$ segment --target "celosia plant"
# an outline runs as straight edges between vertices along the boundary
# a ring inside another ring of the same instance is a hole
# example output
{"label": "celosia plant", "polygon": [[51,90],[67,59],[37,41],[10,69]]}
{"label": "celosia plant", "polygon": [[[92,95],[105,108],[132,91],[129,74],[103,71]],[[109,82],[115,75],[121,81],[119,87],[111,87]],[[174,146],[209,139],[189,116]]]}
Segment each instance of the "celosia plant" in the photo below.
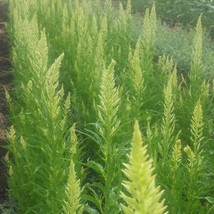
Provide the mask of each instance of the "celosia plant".
{"label": "celosia plant", "polygon": [[136,214],[136,213],[140,214],[144,213],[145,214],[161,214],[166,213],[166,207],[164,206],[164,202],[161,197],[163,192],[160,189],[160,187],[157,187],[155,183],[155,176],[153,172],[152,160],[148,157],[147,152],[147,146],[143,144],[141,133],[139,127],[137,120],[134,126],[134,130],[130,154],[128,156],[129,162],[128,164],[124,164],[125,168],[123,171],[127,179],[123,181],[123,185],[125,189],[121,194],[121,196],[125,203],[121,204],[124,213],[129,214]]}

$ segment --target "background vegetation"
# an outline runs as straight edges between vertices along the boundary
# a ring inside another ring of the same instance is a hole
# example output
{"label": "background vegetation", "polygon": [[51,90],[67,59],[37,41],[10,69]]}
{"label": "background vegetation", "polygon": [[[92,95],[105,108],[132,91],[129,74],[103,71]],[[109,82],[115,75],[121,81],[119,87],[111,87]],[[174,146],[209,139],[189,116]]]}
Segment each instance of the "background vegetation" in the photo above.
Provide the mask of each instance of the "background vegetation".
{"label": "background vegetation", "polygon": [[[210,34],[213,39],[214,26],[212,21],[214,17],[213,13],[214,9],[214,4],[213,0],[188,0],[190,1],[184,0],[159,0],[157,1],[156,2],[156,6],[157,16],[164,22],[168,25],[172,26],[181,25],[184,27],[193,27],[198,18],[200,14],[203,14],[203,18],[202,18],[204,26],[210,33]],[[140,13],[145,12],[146,8],[151,7],[152,3],[152,1],[146,0],[133,0],[132,3],[134,12]],[[123,1],[125,5],[125,3],[127,1]]]}

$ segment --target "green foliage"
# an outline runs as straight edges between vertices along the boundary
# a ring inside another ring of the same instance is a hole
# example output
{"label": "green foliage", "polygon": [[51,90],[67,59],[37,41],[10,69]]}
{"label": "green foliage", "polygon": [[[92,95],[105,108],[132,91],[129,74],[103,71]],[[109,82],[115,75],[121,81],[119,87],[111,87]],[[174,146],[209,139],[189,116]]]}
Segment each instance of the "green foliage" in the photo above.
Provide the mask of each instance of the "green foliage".
{"label": "green foliage", "polygon": [[[213,79],[211,74],[213,55],[208,50],[208,43],[204,43],[204,37],[201,20],[203,16],[199,17],[195,30],[184,32],[179,28],[170,29],[157,21],[156,9],[161,1],[147,9],[141,21],[131,14],[131,1],[127,1],[127,8],[120,4],[115,9],[111,0],[99,1],[69,0],[65,1],[51,0],[44,1],[40,0],[10,0],[10,21],[8,25],[8,31],[11,43],[14,84],[14,92],[10,95],[5,92],[10,106],[11,129],[8,135],[8,148],[9,154],[6,160],[10,171],[9,181],[10,193],[17,203],[21,213],[133,213],[153,212],[162,213],[167,212],[162,202],[166,203],[168,213],[201,213],[212,212],[213,206],[212,197],[214,190],[212,183],[213,165],[213,148],[211,136],[214,124],[213,109]],[[132,125],[137,118],[144,136],[144,143],[137,123],[135,123],[132,143],[130,142]],[[121,170],[123,163],[127,163],[124,170]],[[143,205],[149,199],[148,206]]]}

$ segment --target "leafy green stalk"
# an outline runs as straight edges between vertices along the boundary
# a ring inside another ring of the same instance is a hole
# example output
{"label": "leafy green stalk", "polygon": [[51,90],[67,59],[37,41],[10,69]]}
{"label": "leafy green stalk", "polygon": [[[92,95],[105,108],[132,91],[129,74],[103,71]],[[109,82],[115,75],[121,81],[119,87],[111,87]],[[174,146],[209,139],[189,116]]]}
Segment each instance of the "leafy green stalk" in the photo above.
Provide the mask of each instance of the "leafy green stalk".
{"label": "leafy green stalk", "polygon": [[201,192],[201,188],[199,184],[201,177],[203,169],[203,163],[202,146],[201,144],[203,140],[203,114],[201,105],[200,100],[199,100],[196,105],[193,114],[191,124],[191,140],[193,145],[193,149],[190,148],[190,146],[185,146],[184,150],[188,157],[188,165],[187,167],[189,175],[189,178],[187,186],[187,200],[188,198],[187,212],[192,213],[194,213],[198,208],[198,201],[197,196],[200,196]]}
{"label": "leafy green stalk", "polygon": [[113,59],[108,68],[103,71],[100,93],[99,97],[100,99],[100,103],[98,107],[99,131],[102,138],[103,144],[101,148],[103,154],[105,174],[104,187],[104,199],[105,197],[104,206],[104,212],[111,212],[111,207],[116,206],[112,199],[113,184],[118,172],[116,172],[116,160],[116,155],[115,150],[117,147],[114,141],[114,137],[119,127],[120,122],[118,118],[117,119],[117,114],[119,106],[119,102],[120,100],[118,90],[115,86],[115,83],[113,71],[115,65],[115,61]]}

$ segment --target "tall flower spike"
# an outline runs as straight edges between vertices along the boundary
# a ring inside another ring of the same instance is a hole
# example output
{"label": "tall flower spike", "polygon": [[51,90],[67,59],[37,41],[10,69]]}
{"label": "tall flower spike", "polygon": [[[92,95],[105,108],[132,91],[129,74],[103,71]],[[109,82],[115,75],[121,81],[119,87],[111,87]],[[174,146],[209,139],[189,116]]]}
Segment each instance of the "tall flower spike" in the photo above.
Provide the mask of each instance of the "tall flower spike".
{"label": "tall flower spike", "polygon": [[66,188],[66,200],[64,201],[63,210],[65,214],[71,214],[78,213],[78,214],[82,213],[82,206],[80,203],[80,196],[81,192],[80,187],[80,182],[76,177],[75,166],[73,160],[71,160],[70,167],[70,171]]}
{"label": "tall flower spike", "polygon": [[103,146],[101,147],[103,154],[105,162],[105,168],[106,172],[105,183],[104,195],[105,199],[104,208],[105,213],[109,213],[113,202],[111,202],[112,198],[111,193],[112,195],[112,184],[115,178],[116,173],[115,170],[115,151],[114,149],[115,145],[113,140],[116,132],[119,129],[120,121],[117,116],[119,105],[120,99],[118,89],[115,85],[114,72],[114,67],[116,63],[113,59],[107,69],[104,69],[101,80],[100,93],[99,97],[100,101],[100,105],[98,105],[98,117],[100,126],[99,131],[103,141]]}
{"label": "tall flower spike", "polygon": [[98,111],[98,116],[102,127],[101,134],[102,135],[104,139],[109,139],[112,137],[119,126],[120,122],[118,118],[117,119],[117,114],[119,106],[120,99],[118,90],[115,86],[114,71],[114,67],[116,63],[113,59],[111,63],[109,66],[106,70],[104,70],[101,81],[101,86],[99,98],[100,98],[100,105],[98,105],[99,113]]}
{"label": "tall flower spike", "polygon": [[177,140],[176,141],[176,142],[173,148],[172,157],[173,168],[176,172],[177,168],[178,170],[179,164],[181,161],[181,155],[182,157],[181,148],[181,140],[179,139]]}
{"label": "tall flower spike", "polygon": [[200,15],[197,22],[195,32],[196,34],[195,35],[193,47],[193,53],[192,66],[194,67],[201,66],[202,49],[202,28],[201,15]]}
{"label": "tall flower spike", "polygon": [[194,83],[198,85],[197,79],[198,79],[203,70],[202,57],[203,40],[202,37],[203,32],[202,29],[201,15],[200,15],[197,22],[195,30],[195,35],[193,43],[193,46],[192,61],[190,75],[190,80],[192,81],[192,85]]}
{"label": "tall flower spike", "polygon": [[186,188],[187,202],[187,208],[186,213],[196,213],[196,209],[195,204],[199,202],[197,196],[202,194],[202,190],[201,187],[200,189],[202,176],[204,172],[203,165],[204,165],[201,145],[203,138],[203,122],[202,107],[199,99],[196,105],[193,114],[191,124],[191,140],[193,144],[193,149],[191,149],[188,145],[184,148],[184,152],[187,154],[188,160],[187,171],[188,169],[189,176],[187,176],[188,180]]}
{"label": "tall flower spike", "polygon": [[142,72],[143,74],[140,64],[140,39],[139,39],[136,45],[135,51],[134,52],[131,67],[132,65],[133,75],[132,79],[133,81],[133,85],[136,92],[138,94],[142,93],[142,92],[144,89],[144,80],[143,76]]}
{"label": "tall flower spike", "polygon": [[163,191],[160,191],[160,187],[155,187],[155,175],[153,175],[153,171],[152,160],[148,158],[147,151],[147,147],[143,143],[139,126],[137,120],[134,126],[134,130],[132,142],[131,151],[128,156],[129,160],[129,164],[124,164],[125,168],[123,171],[125,175],[128,180],[124,180],[123,184],[125,191],[121,193],[121,198],[124,200],[125,204],[121,204],[122,209],[125,214],[130,214],[135,213],[142,214],[160,214],[165,213],[166,207],[163,200],[161,199]]}
{"label": "tall flower spike", "polygon": [[143,47],[146,48],[153,48],[155,42],[156,26],[157,22],[156,15],[155,5],[154,2],[151,10],[150,12],[148,8],[145,12],[143,24]]}
{"label": "tall flower spike", "polygon": [[171,147],[171,146],[174,141],[173,135],[174,135],[175,126],[175,122],[174,105],[173,99],[172,80],[172,75],[171,75],[168,81],[167,85],[164,89],[164,113],[162,121],[161,130],[161,131],[163,138],[161,144],[161,154],[164,158],[167,155]]}
{"label": "tall flower spike", "polygon": [[199,100],[196,105],[194,109],[192,118],[191,123],[191,140],[193,144],[194,148],[194,152],[197,156],[201,151],[201,149],[200,147],[203,140],[203,124],[204,126],[203,119],[203,113],[201,104],[200,100]]}

